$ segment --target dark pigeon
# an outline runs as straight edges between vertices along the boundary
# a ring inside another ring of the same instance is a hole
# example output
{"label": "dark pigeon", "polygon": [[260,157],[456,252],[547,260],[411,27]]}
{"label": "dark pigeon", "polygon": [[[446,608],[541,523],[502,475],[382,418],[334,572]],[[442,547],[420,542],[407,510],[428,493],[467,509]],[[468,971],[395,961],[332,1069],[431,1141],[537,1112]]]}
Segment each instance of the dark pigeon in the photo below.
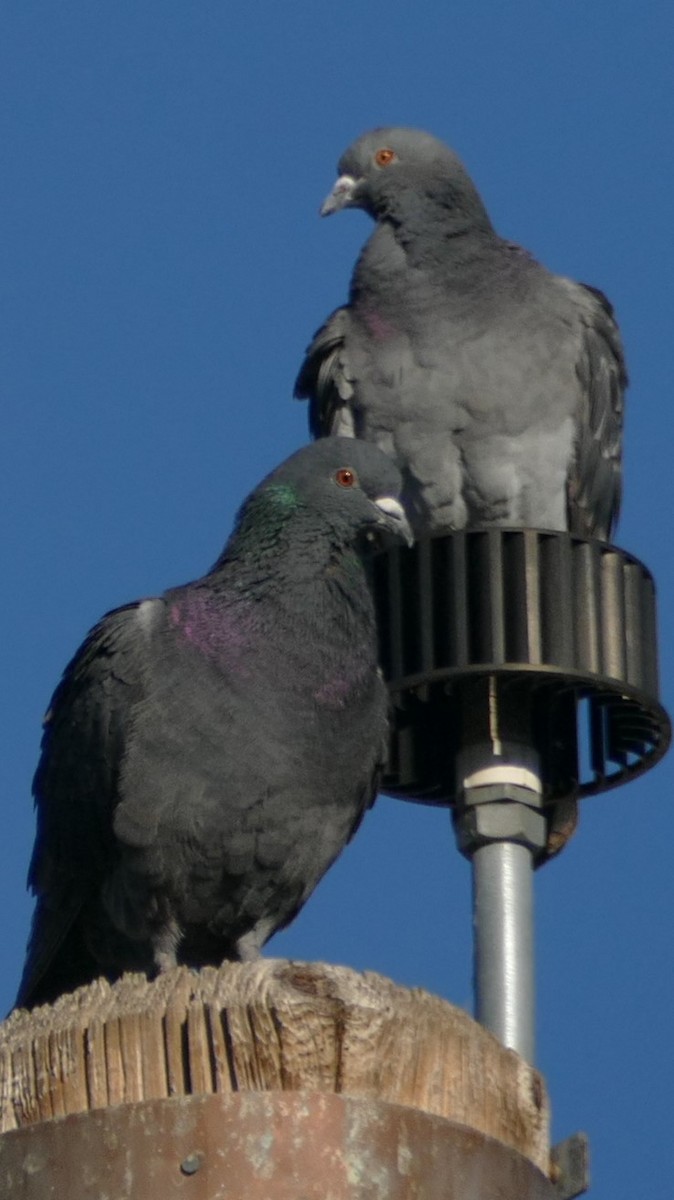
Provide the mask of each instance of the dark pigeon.
{"label": "dark pigeon", "polygon": [[375,795],[386,748],[388,696],[377,665],[375,620],[365,561],[370,543],[381,535],[412,538],[398,497],[402,480],[396,466],[374,446],[335,437],[302,449],[266,478],[243,505],[231,538],[212,570],[197,581],[110,612],[94,628],[66,670],[46,717],[42,754],[34,782],[38,831],[28,880],[38,901],[17,1006],[34,1006],[102,975],[114,979],[127,969],[155,973],[182,962],[194,966],[255,957],[270,935],[290,922],[358,826]]}
{"label": "dark pigeon", "polygon": [[321,210],[324,215],[349,207],[363,208],[376,222],[376,229],[363,248],[352,276],[349,304],[333,313],[311,343],[296,383],[296,397],[310,399],[310,428],[314,438],[334,433],[373,441],[398,461],[404,476],[403,501],[418,534],[441,533],[482,524],[542,527],[609,539],[620,505],[623,392],[627,381],[620,337],[611,306],[601,292],[549,272],[520,247],[499,237],[469,176],[455,154],[435,137],[409,128],[379,128],[359,138],[338,162],[339,178]]}

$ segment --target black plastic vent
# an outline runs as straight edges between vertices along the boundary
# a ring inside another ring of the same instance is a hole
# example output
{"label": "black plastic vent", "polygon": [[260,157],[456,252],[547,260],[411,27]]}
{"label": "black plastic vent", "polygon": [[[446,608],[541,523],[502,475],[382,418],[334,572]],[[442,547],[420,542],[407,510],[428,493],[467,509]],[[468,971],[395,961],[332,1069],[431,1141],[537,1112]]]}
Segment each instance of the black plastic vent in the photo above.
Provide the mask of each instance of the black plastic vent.
{"label": "black plastic vent", "polygon": [[489,528],[422,540],[412,550],[393,549],[375,559],[374,580],[380,621],[382,665],[395,703],[395,725],[384,791],[429,803],[450,803],[454,800],[455,755],[466,705],[464,689],[479,677],[495,677],[500,696],[530,705],[533,736],[540,751],[545,795],[549,801],[602,791],[654,765],[668,748],[670,723],[658,699],[655,587],[650,573],[637,559],[614,546],[557,532]]}

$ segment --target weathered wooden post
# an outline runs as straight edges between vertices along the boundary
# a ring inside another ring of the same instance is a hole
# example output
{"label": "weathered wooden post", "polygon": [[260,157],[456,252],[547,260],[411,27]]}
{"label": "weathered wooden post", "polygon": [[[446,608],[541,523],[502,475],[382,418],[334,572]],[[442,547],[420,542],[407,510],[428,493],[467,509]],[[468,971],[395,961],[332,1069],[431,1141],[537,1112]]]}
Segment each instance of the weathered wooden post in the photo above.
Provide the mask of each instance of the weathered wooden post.
{"label": "weathered wooden post", "polygon": [[112,987],[101,980],[33,1013],[15,1012],[0,1029],[0,1197],[18,1200],[163,1200],[173,1196],[201,1200],[548,1200],[561,1195],[550,1179],[547,1097],[539,1073],[462,1011],[423,991],[399,988],[383,977],[330,966],[267,959],[254,964],[229,964],[195,974],[181,968],[150,984],[142,976],[127,976]]}

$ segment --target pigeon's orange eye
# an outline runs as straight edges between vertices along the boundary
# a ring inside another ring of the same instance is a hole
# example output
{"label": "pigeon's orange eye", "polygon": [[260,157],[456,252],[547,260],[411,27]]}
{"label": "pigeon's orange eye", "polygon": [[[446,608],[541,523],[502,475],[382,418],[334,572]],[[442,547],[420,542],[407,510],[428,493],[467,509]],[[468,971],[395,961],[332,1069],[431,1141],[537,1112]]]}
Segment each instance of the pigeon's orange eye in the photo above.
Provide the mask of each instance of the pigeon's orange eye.
{"label": "pigeon's orange eye", "polygon": [[377,150],[374,157],[375,162],[378,166],[383,167],[387,166],[396,158],[396,154],[392,149],[384,147]]}
{"label": "pigeon's orange eye", "polygon": [[335,476],[336,482],[341,486],[346,488],[355,486],[357,483],[357,477],[355,472],[349,468],[341,468],[336,471]]}

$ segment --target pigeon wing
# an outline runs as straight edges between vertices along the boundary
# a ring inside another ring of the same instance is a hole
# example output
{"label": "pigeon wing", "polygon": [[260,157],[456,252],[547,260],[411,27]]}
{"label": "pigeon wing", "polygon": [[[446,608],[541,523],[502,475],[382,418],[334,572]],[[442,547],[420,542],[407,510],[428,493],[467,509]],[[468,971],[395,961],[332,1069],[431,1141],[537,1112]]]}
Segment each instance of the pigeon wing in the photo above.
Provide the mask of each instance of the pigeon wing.
{"label": "pigeon wing", "polygon": [[128,715],[143,693],[144,633],[138,618],[139,603],[112,610],[95,626],[66,669],[45,717],[41,756],[33,783],[37,820],[37,834],[27,881],[38,899],[17,1004],[34,1003],[34,992],[39,997],[55,959],[61,989],[76,987],[81,980],[99,973],[74,928],[81,908],[95,895],[115,856],[112,822],[119,770],[125,749],[125,737],[132,724]]}
{"label": "pigeon wing", "polygon": [[309,399],[309,426],[312,437],[316,438],[333,435],[354,436],[353,418],[349,404],[354,394],[353,381],[349,373],[346,341],[352,318],[349,307],[336,309],[317,332],[308,348],[295,384],[294,394],[296,399]]}
{"label": "pigeon wing", "polygon": [[582,332],[581,350],[576,365],[581,397],[576,414],[575,452],[567,480],[568,523],[571,531],[584,536],[595,536],[608,540],[617,521],[621,497],[621,453],[624,405],[623,400],[627,377],[622,343],[611,305],[600,290],[567,281],[581,300],[580,309]]}

